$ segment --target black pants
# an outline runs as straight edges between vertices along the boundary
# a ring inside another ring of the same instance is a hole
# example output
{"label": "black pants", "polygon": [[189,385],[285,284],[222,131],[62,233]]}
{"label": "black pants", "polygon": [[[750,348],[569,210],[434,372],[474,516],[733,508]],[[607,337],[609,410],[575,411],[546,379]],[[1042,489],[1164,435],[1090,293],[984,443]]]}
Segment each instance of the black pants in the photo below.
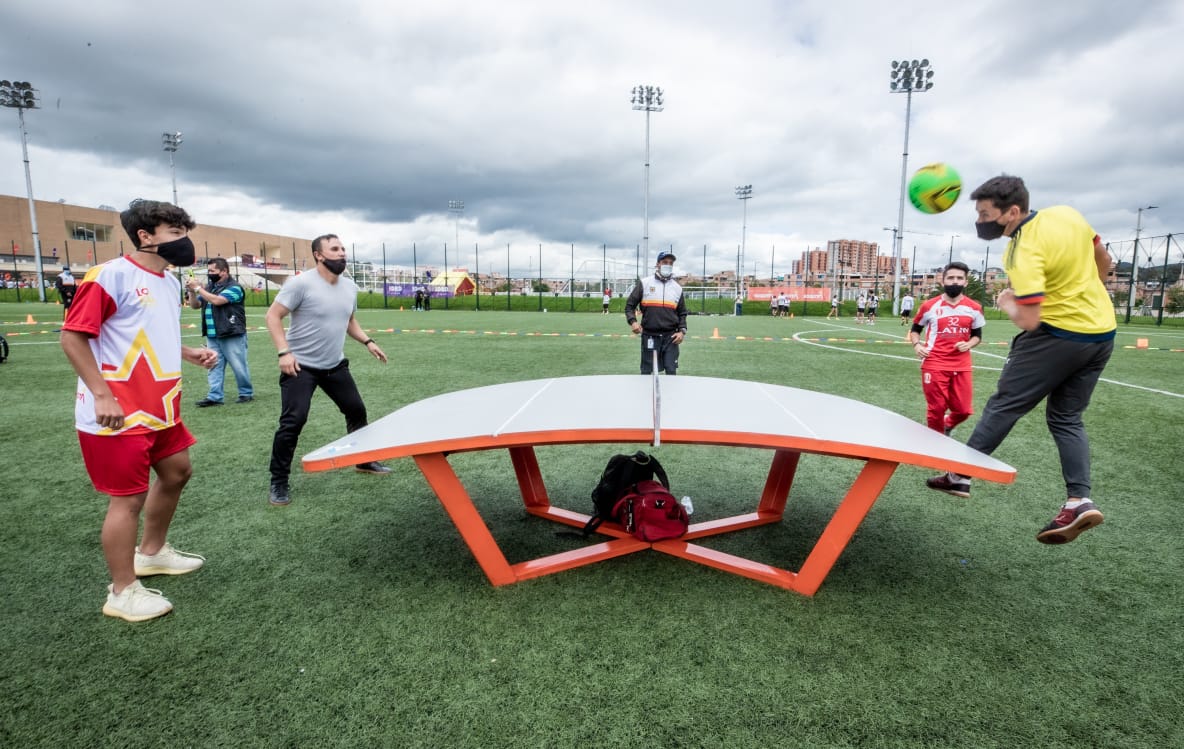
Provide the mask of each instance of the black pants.
{"label": "black pants", "polygon": [[293,377],[282,373],[280,379],[281,401],[281,413],[277,430],[274,436],[270,466],[271,479],[273,483],[285,483],[290,473],[293,458],[300,434],[308,418],[312,397],[317,387],[321,388],[346,418],[346,433],[355,431],[367,425],[367,411],[350,372],[348,359],[343,359],[341,363],[330,369],[320,369],[304,366]]}
{"label": "black pants", "polygon": [[1113,341],[1080,342],[1058,337],[1039,329],[1021,333],[1014,338],[994,394],[990,397],[976,426],[967,443],[969,447],[990,454],[999,446],[1018,420],[1046,398],[1046,423],[1058,450],[1068,497],[1091,497],[1089,442],[1082,419],[1098,380],[1113,350]]}
{"label": "black pants", "polygon": [[658,359],[659,371],[663,371],[669,375],[675,375],[678,365],[679,345],[672,342],[673,333],[656,333],[642,332],[641,337],[641,361],[640,374],[649,375],[653,373],[653,359],[654,351],[658,352]]}

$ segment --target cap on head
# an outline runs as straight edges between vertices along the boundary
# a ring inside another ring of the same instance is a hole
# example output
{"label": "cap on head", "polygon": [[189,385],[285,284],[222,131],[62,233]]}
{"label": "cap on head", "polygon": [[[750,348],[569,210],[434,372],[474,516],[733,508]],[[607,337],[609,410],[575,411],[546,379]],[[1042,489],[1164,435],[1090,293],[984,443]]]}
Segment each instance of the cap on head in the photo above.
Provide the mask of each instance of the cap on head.
{"label": "cap on head", "polygon": [[676,261],[676,256],[671,252],[667,251],[663,251],[658,253],[656,264],[661,264],[665,259],[669,259],[672,262]]}

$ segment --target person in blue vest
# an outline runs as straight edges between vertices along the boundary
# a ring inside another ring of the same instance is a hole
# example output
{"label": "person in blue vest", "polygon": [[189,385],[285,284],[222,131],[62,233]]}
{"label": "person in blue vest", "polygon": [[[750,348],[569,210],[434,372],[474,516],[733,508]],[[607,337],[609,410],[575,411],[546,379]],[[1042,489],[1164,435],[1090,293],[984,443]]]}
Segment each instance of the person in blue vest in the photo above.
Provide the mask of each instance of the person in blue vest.
{"label": "person in blue vest", "polygon": [[197,408],[223,405],[225,371],[228,363],[234,374],[238,391],[237,403],[247,403],[254,400],[247,358],[247,333],[244,304],[245,290],[230,274],[229,266],[225,258],[217,257],[208,261],[208,285],[204,287],[199,279],[191,278],[187,285],[188,306],[201,310],[202,331],[207,340],[207,347],[218,353],[218,362],[208,371],[208,394],[196,403]]}
{"label": "person in blue vest", "polygon": [[[654,275],[640,280],[627,299],[625,307],[626,320],[634,334],[641,334],[641,375],[651,375],[654,369],[654,352],[657,352],[659,369],[669,375],[676,375],[680,345],[684,339],[687,329],[686,323],[687,311],[681,285],[673,279],[676,256],[671,252],[663,251],[658,254]],[[640,322],[637,316],[638,309],[642,312]]]}

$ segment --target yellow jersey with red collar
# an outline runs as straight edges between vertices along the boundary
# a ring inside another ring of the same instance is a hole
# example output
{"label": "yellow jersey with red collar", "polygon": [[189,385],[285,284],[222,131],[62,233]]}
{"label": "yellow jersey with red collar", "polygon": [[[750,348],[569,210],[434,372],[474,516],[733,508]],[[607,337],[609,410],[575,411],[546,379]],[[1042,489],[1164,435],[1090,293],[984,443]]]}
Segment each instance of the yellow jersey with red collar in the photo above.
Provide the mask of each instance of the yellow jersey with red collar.
{"label": "yellow jersey with red collar", "polygon": [[98,425],[95,419],[94,397],[80,377],[77,384],[75,418],[78,431],[100,435],[142,433],[166,429],[180,422],[181,375],[180,282],[174,276],[144,268],[129,257],[121,257],[92,268],[80,283],[62,329],[85,334],[101,374],[126,415],[123,429],[114,430]]}
{"label": "yellow jersey with red collar", "polygon": [[1116,321],[1112,302],[1098,274],[1094,251],[1096,233],[1079,212],[1069,206],[1053,206],[1031,214],[1017,227],[1004,254],[1004,267],[1019,304],[1041,303],[1041,326],[1054,335],[1080,340],[1105,340],[1114,336]]}

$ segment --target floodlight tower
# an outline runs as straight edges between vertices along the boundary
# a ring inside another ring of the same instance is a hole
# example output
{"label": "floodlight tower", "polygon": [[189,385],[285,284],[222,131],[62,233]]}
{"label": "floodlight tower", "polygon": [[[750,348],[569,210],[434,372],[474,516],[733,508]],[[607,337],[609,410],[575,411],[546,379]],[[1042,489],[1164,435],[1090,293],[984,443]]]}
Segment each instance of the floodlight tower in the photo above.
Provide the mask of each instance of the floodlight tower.
{"label": "floodlight tower", "polygon": [[650,158],[650,112],[662,112],[664,107],[662,88],[648,85],[638,85],[633,88],[631,100],[633,110],[644,111],[646,115],[645,123],[645,179],[643,221],[643,251],[648,260],[648,242],[649,238],[648,217]]}
{"label": "floodlight tower", "polygon": [[914,92],[919,93],[929,91],[933,86],[934,73],[928,59],[906,61],[908,60],[892,61],[890,77],[890,93],[906,93],[906,113],[898,212],[893,255],[894,261],[893,310],[894,315],[899,312],[899,285],[901,246],[904,230],[904,209],[906,194],[909,135],[911,112],[911,97]]}
{"label": "floodlight tower", "polygon": [[21,135],[22,149],[31,222],[37,286],[40,302],[46,302],[43,266],[34,199],[27,145],[27,135],[23,113],[25,109],[36,109],[40,108],[37,98],[37,91],[27,82],[0,80],[0,106],[17,109]]}
{"label": "floodlight tower", "polygon": [[174,155],[182,143],[182,134],[180,131],[173,133],[166,132],[162,134],[162,142],[163,150],[169,152],[170,156],[170,166],[172,178],[173,204],[178,205],[175,163]]}
{"label": "floodlight tower", "polygon": [[464,201],[454,200],[450,200],[448,204],[448,210],[454,216],[455,230],[455,246],[459,254],[459,220],[464,211],[465,206]]}
{"label": "floodlight tower", "polygon": [[740,261],[738,265],[741,270],[741,274],[737,279],[737,290],[739,294],[743,294],[742,270],[744,265],[746,246],[746,222],[747,202],[752,196],[752,184],[734,187],[735,196],[743,203],[742,222],[742,239],[740,253]]}

